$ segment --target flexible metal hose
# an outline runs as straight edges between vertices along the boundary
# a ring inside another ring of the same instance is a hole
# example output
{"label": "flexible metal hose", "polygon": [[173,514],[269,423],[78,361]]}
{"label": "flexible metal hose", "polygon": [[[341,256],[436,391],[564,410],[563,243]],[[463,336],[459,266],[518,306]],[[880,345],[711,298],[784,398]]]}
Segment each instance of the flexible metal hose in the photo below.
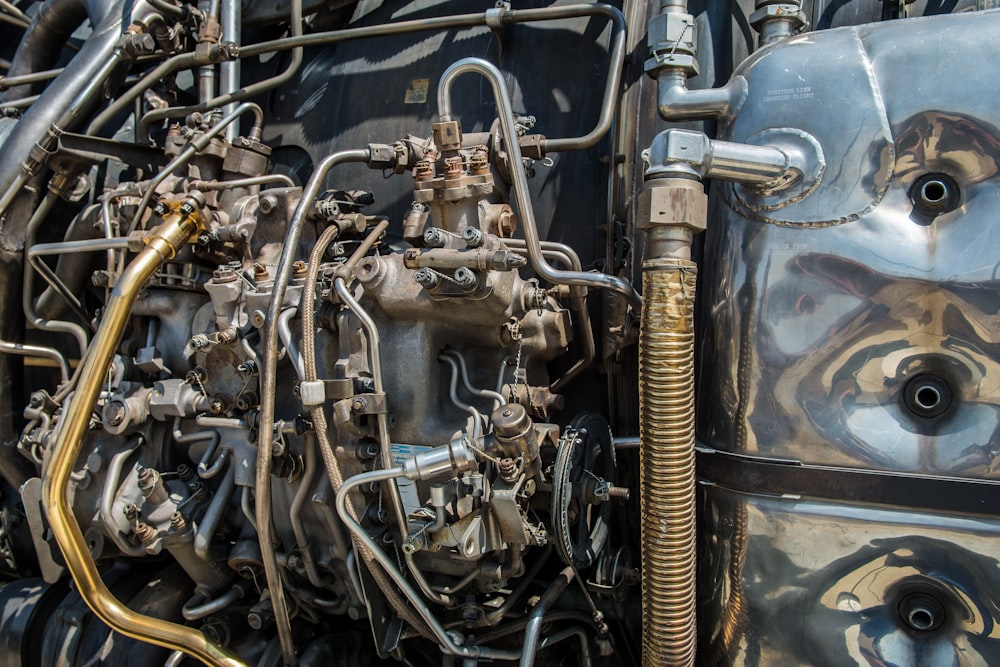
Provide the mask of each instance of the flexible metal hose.
{"label": "flexible metal hose", "polygon": [[268,307],[262,343],[263,349],[263,361],[260,372],[261,404],[254,490],[256,499],[254,521],[258,531],[266,581],[270,591],[284,662],[291,665],[295,660],[295,651],[287,605],[284,597],[274,545],[271,510],[271,449],[274,436],[275,410],[274,397],[277,392],[278,324],[291,274],[291,266],[297,253],[302,227],[311,204],[317,196],[330,169],[337,164],[367,161],[370,156],[368,150],[348,150],[332,154],[319,163],[305,187],[287,228]]}
{"label": "flexible metal hose", "polygon": [[[310,254],[307,277],[303,289],[302,302],[302,350],[305,381],[311,382],[318,380],[315,344],[315,287],[320,265],[327,248],[339,235],[339,228],[333,224],[321,234]],[[423,621],[405,602],[379,566],[367,545],[358,539],[354,539],[355,549],[368,568],[374,580],[400,618],[426,637],[432,636]],[[323,405],[310,407],[310,414],[320,451],[333,491],[338,492],[343,484],[343,475],[328,435],[328,424]],[[387,224],[382,222],[368,237],[377,238],[385,231]],[[348,503],[348,510],[353,518],[358,519],[353,503]]]}
{"label": "flexible metal hose", "polygon": [[693,371],[694,333],[693,320],[697,265],[688,260],[655,259],[644,262],[643,299],[640,335],[639,377],[641,454],[640,458],[642,534],[643,662],[644,666],[693,666],[696,643],[695,608],[695,522],[694,391]]}

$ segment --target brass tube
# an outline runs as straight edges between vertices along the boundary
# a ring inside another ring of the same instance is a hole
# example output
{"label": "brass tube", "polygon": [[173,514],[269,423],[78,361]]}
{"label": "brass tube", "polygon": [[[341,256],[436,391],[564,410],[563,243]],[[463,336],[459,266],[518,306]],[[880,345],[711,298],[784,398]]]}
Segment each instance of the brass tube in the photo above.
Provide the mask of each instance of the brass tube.
{"label": "brass tube", "polygon": [[643,666],[687,667],[694,664],[696,641],[695,610],[695,547],[694,366],[694,302],[696,282],[696,263],[683,259],[651,259],[643,263],[643,297],[639,351],[641,530],[642,556]]}
{"label": "brass tube", "polygon": [[136,296],[154,272],[196,233],[201,222],[196,208],[194,215],[177,210],[166,216],[163,223],[147,237],[147,245],[129,265],[113,289],[103,318],[85,359],[76,392],[65,408],[55,444],[43,475],[43,498],[52,531],[82,598],[96,615],[111,628],[129,637],[186,653],[213,667],[238,667],[246,665],[233,654],[195,629],[144,615],[130,609],[114,596],[101,579],[82,532],[73,515],[67,496],[70,475],[84,444],[94,407],[106,378],[106,374],[129,319]]}

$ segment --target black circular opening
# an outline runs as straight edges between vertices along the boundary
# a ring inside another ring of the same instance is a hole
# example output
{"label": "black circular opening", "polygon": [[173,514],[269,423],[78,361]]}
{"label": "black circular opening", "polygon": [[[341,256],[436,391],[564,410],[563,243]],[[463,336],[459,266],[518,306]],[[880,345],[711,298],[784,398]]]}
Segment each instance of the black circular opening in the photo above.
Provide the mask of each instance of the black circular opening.
{"label": "black circular opening", "polygon": [[909,195],[915,212],[926,218],[932,218],[946,212],[953,210],[959,206],[961,199],[961,193],[957,182],[951,176],[941,173],[928,173],[917,179],[911,187]]}
{"label": "black circular opening", "polygon": [[925,633],[934,631],[941,627],[945,620],[945,607],[940,601],[930,594],[923,592],[915,592],[903,596],[899,601],[898,610],[900,618],[907,627],[916,632]]}
{"label": "black circular opening", "polygon": [[925,410],[934,410],[941,404],[941,394],[938,388],[932,385],[922,385],[914,392],[914,400],[917,406]]}
{"label": "black circular opening", "polygon": [[925,202],[935,204],[942,202],[948,197],[948,188],[946,184],[939,180],[931,180],[924,183],[921,189],[921,196]]}
{"label": "black circular opening", "polygon": [[947,382],[938,376],[929,374],[922,374],[913,378],[906,384],[903,394],[903,402],[906,408],[914,415],[920,418],[929,419],[943,415],[952,404],[952,391]]}
{"label": "black circular opening", "polygon": [[935,623],[935,617],[932,611],[923,607],[910,609],[908,619],[910,626],[919,631],[926,631],[931,629]]}

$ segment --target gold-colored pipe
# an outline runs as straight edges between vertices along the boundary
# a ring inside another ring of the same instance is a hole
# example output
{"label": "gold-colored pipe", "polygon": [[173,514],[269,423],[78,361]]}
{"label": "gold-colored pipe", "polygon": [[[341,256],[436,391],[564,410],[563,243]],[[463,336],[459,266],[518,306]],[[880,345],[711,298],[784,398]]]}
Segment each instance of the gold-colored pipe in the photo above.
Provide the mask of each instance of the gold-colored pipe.
{"label": "gold-colored pipe", "polygon": [[55,445],[43,473],[43,497],[51,528],[80,594],[91,610],[111,628],[129,637],[186,653],[213,667],[246,667],[244,662],[196,629],[144,615],[130,609],[114,596],[101,579],[82,532],[73,515],[67,496],[69,478],[83,445],[94,407],[131,312],[136,296],[156,270],[190,240],[203,223],[199,208],[193,200],[187,200],[165,216],[164,222],[146,237],[146,246],[128,266],[112,291],[104,316],[86,357],[77,388],[63,414]]}
{"label": "gold-colored pipe", "polygon": [[644,263],[643,284],[643,303],[640,334],[640,450],[643,632],[643,665],[685,667],[694,664],[696,640],[695,607],[695,494],[693,349],[694,345],[693,313],[697,266],[689,260],[654,260]]}
{"label": "gold-colored pipe", "polygon": [[639,348],[641,554],[643,627],[642,634],[643,665],[647,667],[691,667],[696,657],[695,403],[694,382],[694,309],[697,267],[691,259],[692,236],[706,227],[707,200],[701,183],[686,178],[657,178],[647,180],[642,197],[640,226],[647,230],[647,259],[643,264],[643,290]]}

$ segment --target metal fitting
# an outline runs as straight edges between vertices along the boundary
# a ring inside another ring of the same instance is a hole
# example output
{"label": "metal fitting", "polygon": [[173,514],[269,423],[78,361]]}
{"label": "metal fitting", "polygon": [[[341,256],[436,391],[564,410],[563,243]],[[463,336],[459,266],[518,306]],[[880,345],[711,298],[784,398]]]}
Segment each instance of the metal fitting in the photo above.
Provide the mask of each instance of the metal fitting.
{"label": "metal fitting", "polygon": [[749,17],[749,24],[760,33],[760,45],[765,45],[786,39],[800,31],[809,24],[799,2],[784,0],[757,0],[756,9]]}
{"label": "metal fitting", "polygon": [[156,505],[160,505],[168,499],[169,494],[158,471],[151,468],[147,468],[137,464],[136,469],[138,485],[139,489],[151,504]]}
{"label": "metal fitting", "polygon": [[689,76],[698,75],[698,67],[695,55],[697,48],[697,37],[695,19],[691,14],[670,12],[658,14],[649,21],[647,32],[647,43],[651,56],[644,64],[644,70],[652,76],[664,68],[669,68],[682,71]]}
{"label": "metal fitting", "polygon": [[433,163],[428,160],[421,160],[416,163],[413,170],[413,176],[414,180],[419,182],[428,181],[434,178],[435,173]]}
{"label": "metal fitting", "polygon": [[303,405],[307,407],[311,407],[321,405],[326,401],[325,386],[322,380],[304,381],[299,384],[299,398]]}
{"label": "metal fitting", "polygon": [[425,246],[431,248],[444,248],[448,241],[447,235],[445,231],[438,228],[429,228],[423,232],[423,238]]}
{"label": "metal fitting", "polygon": [[486,238],[482,231],[475,227],[469,226],[464,229],[462,233],[462,237],[468,248],[478,248],[484,245]]}
{"label": "metal fitting", "polygon": [[760,146],[713,140],[709,139],[704,133],[678,129],[670,129],[657,134],[648,150],[643,152],[643,158],[649,165],[645,172],[646,179],[663,177],[711,178],[733,181],[758,187],[762,190],[773,192],[789,186],[804,172],[804,157],[774,146]]}
{"label": "metal fitting", "polygon": [[411,480],[427,480],[447,475],[452,477],[478,469],[478,464],[472,451],[462,440],[456,440],[444,446],[421,452],[406,460],[403,464],[403,476]]}
{"label": "metal fitting", "polygon": [[457,286],[462,289],[467,291],[475,289],[477,282],[476,274],[470,269],[466,267],[457,268],[452,276]]}
{"label": "metal fitting", "polygon": [[648,232],[647,255],[651,257],[670,257],[687,260],[691,258],[691,245],[694,234],[705,230],[707,217],[707,196],[700,181],[687,178],[661,178],[647,180],[641,193],[638,223],[639,228]]}
{"label": "metal fitting", "polygon": [[431,290],[437,287],[440,283],[440,278],[433,270],[426,268],[420,268],[414,274],[414,280],[426,290]]}
{"label": "metal fitting", "polygon": [[445,172],[444,177],[447,179],[452,179],[461,177],[465,172],[463,168],[463,159],[460,157],[451,157],[444,160],[445,166]]}
{"label": "metal fitting", "polygon": [[432,125],[432,132],[434,144],[439,151],[455,151],[461,148],[462,137],[462,133],[460,125],[458,121],[450,120],[443,120]]}

